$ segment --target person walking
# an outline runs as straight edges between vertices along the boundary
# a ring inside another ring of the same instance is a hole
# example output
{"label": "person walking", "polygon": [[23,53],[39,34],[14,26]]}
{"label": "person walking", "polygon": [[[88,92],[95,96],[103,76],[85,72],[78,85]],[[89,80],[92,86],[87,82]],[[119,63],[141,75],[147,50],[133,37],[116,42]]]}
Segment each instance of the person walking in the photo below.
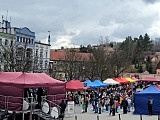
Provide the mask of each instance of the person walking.
{"label": "person walking", "polygon": [[111,115],[112,111],[112,107],[114,103],[114,100],[113,95],[111,95],[109,103],[110,105],[110,111],[109,115]]}
{"label": "person walking", "polygon": [[115,98],[112,106],[112,116],[115,116],[116,108],[116,101]]}
{"label": "person walking", "polygon": [[85,100],[83,94],[81,98],[82,109],[82,113],[86,112],[85,111]]}
{"label": "person walking", "polygon": [[66,103],[64,101],[63,99],[59,105],[61,107],[60,112],[60,113],[62,120],[63,120],[63,119],[65,115]]}
{"label": "person walking", "polygon": [[108,111],[109,103],[109,98],[107,96],[105,99],[105,110]]}
{"label": "person walking", "polygon": [[128,107],[126,108],[128,108],[128,112],[132,111],[130,110],[131,108],[131,104],[132,102],[130,97],[127,98],[128,103]]}
{"label": "person walking", "polygon": [[128,100],[127,102],[126,97],[124,97],[124,99],[122,101],[121,105],[123,109],[123,114],[127,114]]}
{"label": "person walking", "polygon": [[148,101],[148,115],[152,115],[152,111],[153,99],[149,98]]}

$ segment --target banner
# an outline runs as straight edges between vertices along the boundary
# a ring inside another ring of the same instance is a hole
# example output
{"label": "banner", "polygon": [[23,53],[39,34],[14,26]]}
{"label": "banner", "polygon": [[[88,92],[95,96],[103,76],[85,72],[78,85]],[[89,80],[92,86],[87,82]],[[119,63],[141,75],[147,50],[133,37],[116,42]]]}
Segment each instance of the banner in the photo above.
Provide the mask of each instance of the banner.
{"label": "banner", "polygon": [[70,114],[74,114],[74,101],[68,101],[68,113]]}

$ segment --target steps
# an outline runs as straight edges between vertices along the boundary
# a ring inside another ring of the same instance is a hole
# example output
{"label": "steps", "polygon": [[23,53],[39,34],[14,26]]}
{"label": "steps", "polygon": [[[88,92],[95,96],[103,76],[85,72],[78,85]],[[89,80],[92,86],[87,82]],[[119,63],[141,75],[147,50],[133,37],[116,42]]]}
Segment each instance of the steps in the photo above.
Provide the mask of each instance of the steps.
{"label": "steps", "polygon": [[32,114],[38,115],[37,116],[44,119],[45,120],[59,120],[55,118],[54,118],[49,114],[45,113],[41,110],[37,111]]}

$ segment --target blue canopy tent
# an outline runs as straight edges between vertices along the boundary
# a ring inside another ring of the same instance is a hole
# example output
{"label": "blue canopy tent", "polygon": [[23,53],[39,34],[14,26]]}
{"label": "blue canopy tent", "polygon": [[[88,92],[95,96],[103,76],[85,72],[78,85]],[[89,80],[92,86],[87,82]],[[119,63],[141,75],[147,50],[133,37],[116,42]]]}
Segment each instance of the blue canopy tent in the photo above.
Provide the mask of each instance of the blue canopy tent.
{"label": "blue canopy tent", "polygon": [[100,85],[99,84],[95,84],[89,80],[87,80],[83,83],[87,83],[87,87],[88,86],[91,88],[100,88]]}
{"label": "blue canopy tent", "polygon": [[106,87],[110,85],[102,83],[100,80],[96,80],[93,82],[94,84],[99,86],[99,88],[102,87]]}
{"label": "blue canopy tent", "polygon": [[154,86],[151,86],[147,88],[140,92],[135,93],[134,96],[134,107],[135,109],[134,114],[148,114],[148,100],[149,98],[153,99],[153,104],[152,111],[153,109],[153,114],[157,115],[160,114],[160,90]]}

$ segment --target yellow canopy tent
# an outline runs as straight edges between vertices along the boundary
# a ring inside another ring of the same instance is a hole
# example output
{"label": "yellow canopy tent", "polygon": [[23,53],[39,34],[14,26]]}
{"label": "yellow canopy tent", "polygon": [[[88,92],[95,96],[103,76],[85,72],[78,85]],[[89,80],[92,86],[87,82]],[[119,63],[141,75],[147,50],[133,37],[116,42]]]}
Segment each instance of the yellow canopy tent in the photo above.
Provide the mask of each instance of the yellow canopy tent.
{"label": "yellow canopy tent", "polygon": [[130,78],[124,78],[127,80],[131,83],[137,82],[136,81]]}

